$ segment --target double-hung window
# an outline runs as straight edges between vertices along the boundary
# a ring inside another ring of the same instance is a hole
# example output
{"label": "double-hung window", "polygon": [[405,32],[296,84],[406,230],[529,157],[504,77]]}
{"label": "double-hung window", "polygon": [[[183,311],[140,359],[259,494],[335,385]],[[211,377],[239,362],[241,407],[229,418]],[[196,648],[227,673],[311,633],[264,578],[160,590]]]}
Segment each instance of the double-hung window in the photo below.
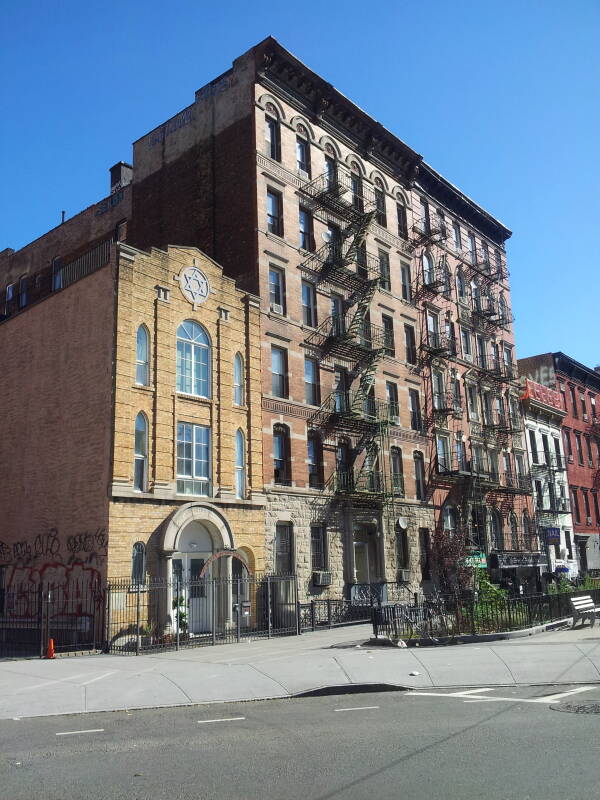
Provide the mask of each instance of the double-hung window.
{"label": "double-hung window", "polygon": [[305,399],[307,404],[312,405],[320,405],[320,393],[319,368],[317,360],[309,357],[305,357]]}
{"label": "double-hung window", "polygon": [[179,422],[177,426],[177,493],[187,495],[210,496],[211,468],[211,432],[210,427],[191,423]]}
{"label": "double-hung window", "polygon": [[13,300],[14,296],[14,284],[10,284],[6,287],[5,294],[4,314],[7,318],[10,314],[11,310],[11,304]]}
{"label": "double-hung window", "polygon": [[314,251],[313,220],[311,212],[301,206],[299,209],[299,247],[308,251]]}
{"label": "double-hung window", "polygon": [[385,192],[380,182],[375,185],[374,191],[375,201],[375,217],[377,224],[383,227],[387,227],[386,201]]}
{"label": "double-hung window", "polygon": [[273,345],[271,349],[272,394],[276,397],[287,398],[288,394],[287,356],[287,351],[283,348]]}
{"label": "double-hung window", "polygon": [[206,398],[211,397],[211,383],[210,379],[211,367],[211,350],[208,335],[200,324],[192,320],[186,320],[179,327],[177,331],[177,391],[184,393]]}
{"label": "double-hung window", "polygon": [[313,327],[317,327],[317,299],[315,285],[307,281],[302,281],[301,291],[302,295],[303,322],[305,326]]}
{"label": "double-hung window", "polygon": [[402,263],[401,266],[401,276],[402,294],[402,298],[408,302],[412,302],[411,279],[410,265]]}
{"label": "double-hung window", "polygon": [[237,498],[242,499],[246,497],[246,467],[245,444],[245,438],[241,429],[238,429],[235,436],[235,492]]}
{"label": "double-hung window", "polygon": [[411,429],[419,431],[422,429],[422,421],[421,416],[419,392],[414,389],[409,389],[409,400],[411,423]]}
{"label": "double-hung window", "polygon": [[462,243],[461,232],[460,226],[458,222],[453,222],[452,226],[453,234],[453,243],[455,251],[460,251],[462,247]]}
{"label": "double-hung window", "polygon": [[318,571],[327,569],[326,527],[314,524],[311,528],[311,562],[313,570]]}
{"label": "double-hung window", "polygon": [[386,384],[386,391],[388,406],[389,417],[394,423],[398,424],[399,420],[399,413],[398,390],[397,384],[393,382],[387,381]]}
{"label": "double-hung window", "polygon": [[275,546],[275,574],[288,575],[292,573],[293,569],[293,528],[291,524],[287,523],[279,523],[276,525]]}
{"label": "double-hung window", "polygon": [[461,327],[461,342],[463,359],[470,362],[473,360],[471,337],[470,332],[466,329]]}
{"label": "double-hung window", "polygon": [[268,232],[281,237],[283,236],[283,201],[281,193],[269,188],[267,191],[267,226]]}
{"label": "double-hung window", "polygon": [[269,116],[265,116],[265,137],[266,153],[272,160],[281,161],[280,136],[280,132],[279,121]]}
{"label": "double-hung window", "polygon": [[25,276],[20,278],[19,282],[19,286],[18,305],[20,309],[24,308],[27,304],[28,300],[28,280],[27,276]]}
{"label": "double-hung window", "polygon": [[297,169],[304,177],[310,177],[310,145],[308,140],[302,136],[296,136],[296,159]]}
{"label": "double-hung window", "polygon": [[270,267],[269,272],[269,298],[270,310],[283,315],[286,311],[285,302],[285,279],[283,271],[275,267]]}
{"label": "double-hung window", "polygon": [[425,491],[425,482],[424,459],[422,452],[415,451],[413,456],[414,462],[415,486],[416,498],[419,500],[425,500],[426,496]]}
{"label": "double-hung window", "polygon": [[237,406],[243,406],[245,401],[244,382],[244,368],[243,359],[240,353],[237,353],[234,358],[233,381],[233,403]]}
{"label": "double-hung window", "polygon": [[147,386],[149,383],[149,337],[147,328],[143,324],[138,327],[136,338],[136,385]]}
{"label": "double-hung window", "polygon": [[397,212],[398,232],[398,236],[403,239],[408,239],[408,230],[407,217],[406,206],[402,203],[397,203],[396,208]]}
{"label": "double-hung window", "polygon": [[388,356],[395,357],[394,329],[393,318],[386,315],[382,315],[382,319],[384,339],[384,345],[385,351]]}
{"label": "double-hung window", "polygon": [[382,289],[389,291],[391,290],[390,275],[390,265],[389,254],[384,250],[380,249],[378,253],[380,272],[380,285]]}
{"label": "double-hung window", "polygon": [[406,360],[408,364],[417,365],[417,353],[415,331],[413,326],[404,324]]}
{"label": "double-hung window", "polygon": [[134,491],[144,492],[147,490],[148,462],[148,425],[146,417],[141,411],[137,416],[135,422],[135,444],[134,467]]}

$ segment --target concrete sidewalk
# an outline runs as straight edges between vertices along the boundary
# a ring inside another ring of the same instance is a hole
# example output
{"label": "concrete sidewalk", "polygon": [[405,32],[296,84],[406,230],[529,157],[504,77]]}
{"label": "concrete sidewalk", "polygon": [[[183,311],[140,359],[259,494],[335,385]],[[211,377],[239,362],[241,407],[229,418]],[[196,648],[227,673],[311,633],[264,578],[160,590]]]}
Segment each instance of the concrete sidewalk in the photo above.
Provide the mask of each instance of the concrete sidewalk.
{"label": "concrete sidewalk", "polygon": [[600,683],[600,628],[555,632],[533,638],[481,644],[402,649],[369,646],[370,624],[305,634],[301,636],[134,656],[102,655],[58,659],[51,661],[0,661],[0,718],[23,717],[288,697],[329,687],[351,690],[356,687],[388,685],[401,688],[468,687],[506,685]]}

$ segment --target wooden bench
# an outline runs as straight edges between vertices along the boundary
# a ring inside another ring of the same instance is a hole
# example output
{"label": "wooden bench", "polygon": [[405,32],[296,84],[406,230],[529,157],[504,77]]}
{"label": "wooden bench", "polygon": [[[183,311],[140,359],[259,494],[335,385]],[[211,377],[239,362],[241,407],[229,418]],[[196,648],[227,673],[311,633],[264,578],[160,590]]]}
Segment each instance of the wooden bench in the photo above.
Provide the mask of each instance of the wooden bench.
{"label": "wooden bench", "polygon": [[589,595],[576,596],[578,597],[569,598],[573,609],[573,628],[579,619],[581,619],[583,628],[585,620],[589,619],[592,627],[595,625],[596,615],[600,613],[600,606],[595,606],[593,598]]}

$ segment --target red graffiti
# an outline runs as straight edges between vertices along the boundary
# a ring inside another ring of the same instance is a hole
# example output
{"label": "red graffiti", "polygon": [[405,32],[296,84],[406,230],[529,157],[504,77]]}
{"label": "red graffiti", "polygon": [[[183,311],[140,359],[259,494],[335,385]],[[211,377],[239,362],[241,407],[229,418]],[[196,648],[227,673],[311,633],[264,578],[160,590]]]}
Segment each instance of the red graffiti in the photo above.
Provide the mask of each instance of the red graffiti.
{"label": "red graffiti", "polygon": [[101,575],[99,571],[80,562],[76,562],[68,566],[57,562],[46,564],[40,568],[16,566],[8,568],[8,573],[5,580],[5,615],[16,617],[35,618],[39,613],[39,601],[40,591],[46,592],[49,599],[49,616],[69,616],[78,617],[89,613],[98,600]]}

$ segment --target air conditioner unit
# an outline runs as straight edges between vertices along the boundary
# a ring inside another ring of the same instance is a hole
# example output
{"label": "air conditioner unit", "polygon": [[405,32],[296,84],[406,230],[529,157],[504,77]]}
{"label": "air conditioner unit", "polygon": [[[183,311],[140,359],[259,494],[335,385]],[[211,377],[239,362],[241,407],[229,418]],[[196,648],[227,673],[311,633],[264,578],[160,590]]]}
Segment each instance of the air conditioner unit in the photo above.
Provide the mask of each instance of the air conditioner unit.
{"label": "air conditioner unit", "polygon": [[399,569],[397,576],[397,583],[406,583],[410,582],[411,573],[410,569]]}
{"label": "air conditioner unit", "polygon": [[271,303],[270,308],[271,311],[278,314],[283,315],[284,311],[283,310],[283,306],[279,304]]}
{"label": "air conditioner unit", "polygon": [[592,524],[592,519],[591,517],[587,517],[586,520],[586,524],[589,526],[593,525]]}
{"label": "air conditioner unit", "polygon": [[318,570],[313,572],[312,579],[313,585],[316,586],[322,587],[331,585],[332,581],[331,572],[327,571]]}
{"label": "air conditioner unit", "polygon": [[574,460],[573,455],[569,455],[568,458],[568,462],[570,463],[574,463]]}
{"label": "air conditioner unit", "polygon": [[583,415],[583,419],[586,423],[588,420],[588,415],[589,414],[585,413]]}
{"label": "air conditioner unit", "polygon": [[593,461],[590,459],[588,459],[588,464],[589,468],[593,468]]}
{"label": "air conditioner unit", "polygon": [[301,169],[297,169],[297,174],[301,177],[307,180],[311,179],[310,178],[309,173],[306,171]]}

